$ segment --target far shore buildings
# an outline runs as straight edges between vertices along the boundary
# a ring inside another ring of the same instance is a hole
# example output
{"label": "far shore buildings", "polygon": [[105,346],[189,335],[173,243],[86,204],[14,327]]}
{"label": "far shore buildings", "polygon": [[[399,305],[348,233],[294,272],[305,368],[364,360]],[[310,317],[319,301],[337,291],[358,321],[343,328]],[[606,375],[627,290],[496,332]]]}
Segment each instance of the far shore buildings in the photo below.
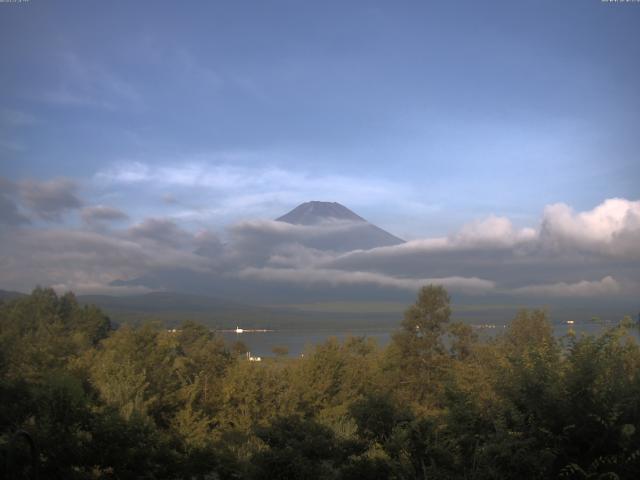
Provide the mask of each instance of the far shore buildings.
{"label": "far shore buildings", "polygon": [[251,362],[261,362],[262,360],[262,358],[258,356],[257,357],[251,356],[250,352],[248,352],[246,353],[247,359]]}

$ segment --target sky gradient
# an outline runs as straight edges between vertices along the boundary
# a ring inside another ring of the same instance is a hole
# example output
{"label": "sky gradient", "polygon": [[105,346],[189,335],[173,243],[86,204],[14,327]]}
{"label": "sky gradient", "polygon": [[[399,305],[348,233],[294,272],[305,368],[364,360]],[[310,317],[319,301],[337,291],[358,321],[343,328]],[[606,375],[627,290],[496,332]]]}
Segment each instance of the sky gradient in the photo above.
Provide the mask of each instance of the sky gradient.
{"label": "sky gradient", "polygon": [[[0,214],[4,221],[5,259],[17,253],[10,246],[23,232],[129,235],[150,219],[167,222],[188,236],[214,231],[223,243],[233,238],[237,222],[275,218],[307,200],[337,201],[394,234],[407,240],[454,239],[491,219],[508,219],[508,235],[527,230],[542,238],[550,217],[558,218],[558,203],[573,211],[564,217],[580,222],[580,212],[595,212],[605,204],[619,225],[608,232],[634,232],[640,177],[640,93],[640,5],[599,1],[315,2],[271,1],[116,2],[32,0],[21,4],[0,3]],[[616,270],[602,267],[586,279],[573,274],[571,281],[602,281]],[[119,275],[111,273],[93,284],[105,285]],[[4,284],[27,285],[27,278],[17,283],[6,277]],[[539,279],[544,284],[566,281],[559,278]],[[617,197],[628,203],[605,203]]]}

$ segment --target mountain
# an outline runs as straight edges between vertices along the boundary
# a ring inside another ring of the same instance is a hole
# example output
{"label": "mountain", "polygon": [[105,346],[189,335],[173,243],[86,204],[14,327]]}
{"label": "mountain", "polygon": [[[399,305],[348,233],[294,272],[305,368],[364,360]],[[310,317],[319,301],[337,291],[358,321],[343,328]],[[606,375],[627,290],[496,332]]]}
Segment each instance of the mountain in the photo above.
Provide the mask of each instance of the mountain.
{"label": "mountain", "polygon": [[[305,282],[267,281],[263,278],[237,274],[248,266],[257,269],[265,266],[271,259],[290,249],[294,254],[315,255],[315,252],[302,252],[298,249],[300,245],[322,251],[339,253],[402,244],[403,240],[370,223],[339,203],[314,201],[302,204],[277,219],[277,234],[273,235],[271,231],[247,229],[238,245],[231,245],[229,257],[225,257],[221,269],[196,271],[191,268],[168,267],[164,268],[158,267],[135,278],[114,280],[110,285],[120,287],[143,286],[149,289],[209,296],[233,300],[243,303],[248,299],[254,304],[288,303],[294,298],[297,302],[304,301],[350,300],[371,298],[408,300],[412,297],[406,291],[374,285],[317,285]],[[127,312],[133,310],[128,306],[112,305],[112,309]],[[297,226],[294,228],[280,228],[287,224]],[[101,305],[101,298],[94,302]],[[183,298],[175,304],[183,304]],[[239,255],[233,248],[238,247]],[[272,229],[273,223],[267,226]],[[213,307],[218,312],[223,311]]]}
{"label": "mountain", "polygon": [[370,223],[346,207],[336,202],[309,201],[300,205],[275,220],[295,225],[312,226],[319,226],[317,234],[304,243],[315,248],[323,250],[331,250],[343,252],[359,249],[368,249],[385,246],[389,246],[401,244],[403,240]]}
{"label": "mountain", "polygon": [[315,225],[328,220],[340,220],[354,222],[367,222],[364,219],[339,203],[335,202],[310,201],[299,205],[286,214],[275,220],[298,225]]}

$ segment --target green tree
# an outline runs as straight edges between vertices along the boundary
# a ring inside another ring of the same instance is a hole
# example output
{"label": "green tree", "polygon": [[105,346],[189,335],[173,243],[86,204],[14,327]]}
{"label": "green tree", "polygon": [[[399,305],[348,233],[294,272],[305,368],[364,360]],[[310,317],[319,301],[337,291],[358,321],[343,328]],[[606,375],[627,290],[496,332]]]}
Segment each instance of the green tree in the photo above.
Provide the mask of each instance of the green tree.
{"label": "green tree", "polygon": [[450,297],[442,286],[429,285],[421,289],[415,303],[405,311],[400,331],[393,335],[389,353],[390,366],[397,376],[398,387],[405,392],[406,398],[412,398],[416,404],[425,407],[436,402],[437,396],[442,393],[442,384],[449,360],[446,351],[444,340],[451,314]]}
{"label": "green tree", "polygon": [[59,297],[52,289],[36,288],[30,295],[7,302],[0,303],[0,346],[2,366],[5,375],[10,378],[27,380],[35,382],[45,380],[49,372],[69,367],[85,352],[91,349],[100,339],[105,338],[110,329],[109,319],[96,307],[80,306],[72,292]]}
{"label": "green tree", "polygon": [[370,444],[376,443],[382,446],[387,442],[396,428],[407,424],[413,419],[413,415],[408,409],[404,409],[388,395],[370,394],[352,403],[349,408],[349,413],[356,423],[358,436]]}
{"label": "green tree", "polygon": [[252,478],[256,479],[283,480],[307,480],[336,478],[339,466],[343,463],[352,451],[349,445],[343,444],[328,427],[319,424],[312,420],[294,416],[278,417],[268,427],[260,427],[256,429],[256,434],[268,448],[255,454],[251,461],[253,467]]}
{"label": "green tree", "polygon": [[329,423],[338,422],[347,414],[348,404],[373,389],[375,373],[379,360],[379,352],[374,341],[363,337],[350,337],[341,343],[335,338],[331,338],[307,352],[297,365],[295,380],[295,389],[300,405],[300,409],[310,415],[320,416]]}

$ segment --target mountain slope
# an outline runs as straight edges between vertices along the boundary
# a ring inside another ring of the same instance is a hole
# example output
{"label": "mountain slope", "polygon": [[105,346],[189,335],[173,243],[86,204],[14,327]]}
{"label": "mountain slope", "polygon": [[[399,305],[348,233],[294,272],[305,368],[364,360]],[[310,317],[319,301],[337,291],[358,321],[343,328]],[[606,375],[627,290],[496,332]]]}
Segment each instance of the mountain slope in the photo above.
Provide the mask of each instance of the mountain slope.
{"label": "mountain slope", "polygon": [[276,220],[298,225],[314,225],[327,220],[340,220],[358,222],[365,222],[367,221],[342,205],[336,202],[330,202],[310,201],[299,205],[286,214],[276,219]]}
{"label": "mountain slope", "polygon": [[[254,229],[246,227],[241,236],[235,236],[238,245],[227,245],[227,253],[221,246],[224,268],[219,269],[196,271],[188,267],[155,268],[135,278],[114,280],[110,285],[120,287],[143,286],[153,290],[187,293],[239,300],[242,304],[247,298],[253,303],[285,303],[294,297],[298,301],[308,301],[369,298],[373,288],[377,299],[395,298],[404,294],[395,289],[387,291],[378,286],[364,285],[319,286],[305,283],[272,281],[238,274],[248,267],[261,268],[272,258],[284,258],[287,254],[316,256],[318,252],[299,250],[299,246],[326,252],[340,253],[401,244],[403,240],[370,223],[344,206],[334,202],[307,202],[278,218],[276,222],[268,222],[268,230],[262,230],[260,225]],[[131,311],[130,306],[116,306],[122,311]],[[220,317],[221,309],[215,309]]]}
{"label": "mountain slope", "polygon": [[308,242],[309,246],[323,250],[348,251],[359,249],[369,249],[377,247],[397,245],[405,241],[370,223],[344,206],[336,202],[311,201],[302,204],[275,220],[295,225],[314,226],[320,227],[317,236]]}

